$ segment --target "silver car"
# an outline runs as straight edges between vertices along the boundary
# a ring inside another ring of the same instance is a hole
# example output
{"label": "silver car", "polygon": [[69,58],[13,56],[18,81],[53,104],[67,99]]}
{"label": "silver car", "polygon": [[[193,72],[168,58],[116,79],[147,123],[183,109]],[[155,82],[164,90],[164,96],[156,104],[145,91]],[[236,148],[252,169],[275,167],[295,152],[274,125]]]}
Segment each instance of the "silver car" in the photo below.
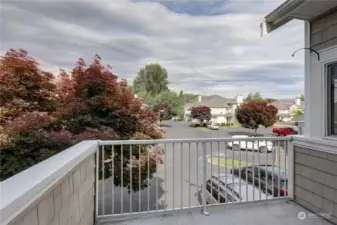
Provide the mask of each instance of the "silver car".
{"label": "silver car", "polygon": [[[206,186],[206,203],[209,204],[227,203],[234,202],[247,202],[252,201],[263,200],[267,199],[267,195],[263,191],[256,187],[242,180],[237,177],[230,174],[222,174],[218,175],[214,175],[207,181]],[[202,204],[202,192],[200,189],[200,195],[199,200]]]}

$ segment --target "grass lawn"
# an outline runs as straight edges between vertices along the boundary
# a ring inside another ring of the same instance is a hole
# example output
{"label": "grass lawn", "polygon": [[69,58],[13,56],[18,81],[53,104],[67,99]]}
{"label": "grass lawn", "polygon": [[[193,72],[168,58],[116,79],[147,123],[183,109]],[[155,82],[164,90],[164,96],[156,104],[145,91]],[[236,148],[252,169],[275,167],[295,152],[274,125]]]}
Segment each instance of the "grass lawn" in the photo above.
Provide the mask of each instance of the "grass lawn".
{"label": "grass lawn", "polygon": [[205,127],[199,127],[199,130],[204,131],[209,131],[207,132],[211,131],[209,128]]}
{"label": "grass lawn", "polygon": [[220,164],[222,166],[228,166],[230,167],[235,166],[233,167],[246,166],[246,165],[249,166],[253,164],[249,162],[248,161],[247,165],[245,161],[241,161],[241,163],[240,165],[240,161],[236,160],[226,160],[222,158],[213,158],[211,159],[213,164]]}
{"label": "grass lawn", "polygon": [[220,127],[227,128],[236,128],[241,127],[241,124],[233,124],[235,125],[227,126],[222,126]]}
{"label": "grass lawn", "polygon": [[172,127],[170,125],[162,124],[160,124],[160,127],[163,128],[167,128]]}

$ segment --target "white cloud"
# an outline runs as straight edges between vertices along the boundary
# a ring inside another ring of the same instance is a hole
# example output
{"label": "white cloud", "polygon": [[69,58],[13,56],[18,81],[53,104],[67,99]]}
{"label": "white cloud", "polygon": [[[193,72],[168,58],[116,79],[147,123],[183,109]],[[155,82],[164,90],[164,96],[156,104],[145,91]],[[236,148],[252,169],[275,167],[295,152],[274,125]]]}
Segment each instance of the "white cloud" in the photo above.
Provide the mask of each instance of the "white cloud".
{"label": "white cloud", "polygon": [[[4,51],[10,48],[23,48],[35,57],[42,60],[54,73],[57,67],[66,68],[71,68],[79,56],[89,60],[97,53],[103,58],[104,62],[110,64],[116,74],[131,81],[139,69],[147,63],[156,62],[161,64],[168,70],[171,87],[177,90],[182,89],[186,92],[232,96],[239,93],[246,94],[252,91],[259,91],[267,97],[291,97],[303,93],[303,53],[298,53],[294,59],[290,55],[297,49],[303,46],[303,27],[301,22],[292,22],[262,39],[260,37],[259,25],[265,15],[278,5],[281,1],[224,1],[217,11],[223,10],[224,14],[197,16],[174,12],[158,2],[135,2],[124,0],[70,1],[45,1],[19,1],[5,2],[2,7],[2,44],[0,50]],[[210,8],[209,12],[216,9]]]}

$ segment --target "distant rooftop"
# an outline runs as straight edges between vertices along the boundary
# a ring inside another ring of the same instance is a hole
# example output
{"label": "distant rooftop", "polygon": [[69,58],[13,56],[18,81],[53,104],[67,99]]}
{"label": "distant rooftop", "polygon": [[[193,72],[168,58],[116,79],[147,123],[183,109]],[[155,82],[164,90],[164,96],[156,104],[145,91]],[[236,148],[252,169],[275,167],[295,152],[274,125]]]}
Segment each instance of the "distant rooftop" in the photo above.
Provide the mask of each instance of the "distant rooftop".
{"label": "distant rooftop", "polygon": [[209,96],[200,96],[201,98],[201,102],[198,101],[198,100],[192,103],[187,103],[186,106],[190,107],[199,105],[204,106],[206,106],[212,108],[230,108],[230,104],[233,104],[237,103],[236,99],[232,98],[225,98],[221,96],[217,95],[211,95]]}

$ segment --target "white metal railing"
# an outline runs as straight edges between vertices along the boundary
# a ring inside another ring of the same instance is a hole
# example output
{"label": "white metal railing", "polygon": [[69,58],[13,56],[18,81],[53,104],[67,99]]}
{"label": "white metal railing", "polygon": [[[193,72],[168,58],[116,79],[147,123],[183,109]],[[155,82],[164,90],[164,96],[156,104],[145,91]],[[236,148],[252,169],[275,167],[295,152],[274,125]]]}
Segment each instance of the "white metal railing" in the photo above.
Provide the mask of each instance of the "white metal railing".
{"label": "white metal railing", "polygon": [[100,141],[96,153],[96,215],[97,219],[144,214],[159,212],[167,212],[177,210],[186,210],[199,207],[207,215],[207,207],[215,205],[221,205],[271,200],[292,196],[293,180],[292,167],[293,153],[289,146],[291,137],[261,137],[253,138],[193,139],[163,140],[138,140],[116,141]]}

